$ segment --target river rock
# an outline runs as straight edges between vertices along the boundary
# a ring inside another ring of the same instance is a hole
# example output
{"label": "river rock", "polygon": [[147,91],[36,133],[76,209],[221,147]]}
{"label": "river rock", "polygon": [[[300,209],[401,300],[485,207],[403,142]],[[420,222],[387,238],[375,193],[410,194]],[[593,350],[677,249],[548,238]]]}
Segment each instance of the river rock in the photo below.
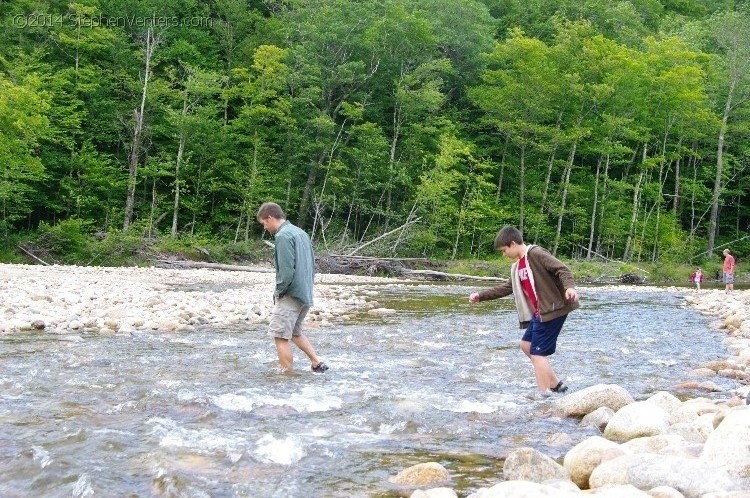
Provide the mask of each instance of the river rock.
{"label": "river rock", "polygon": [[648,491],[649,495],[654,498],[684,498],[684,495],[675,489],[668,486],[658,486]]}
{"label": "river rock", "polygon": [[666,435],[677,435],[682,437],[687,443],[705,443],[706,437],[691,423],[680,422],[671,425],[667,431]]}
{"label": "river rock", "polygon": [[426,486],[443,484],[447,482],[450,477],[448,471],[440,464],[436,462],[429,462],[419,464],[406,468],[390,479],[390,482],[407,486]]}
{"label": "river rock", "polygon": [[44,330],[46,326],[45,322],[42,320],[34,320],[31,324],[32,329],[37,330]]}
{"label": "river rock", "polygon": [[631,454],[644,453],[667,454],[692,458],[697,458],[701,453],[703,446],[699,444],[688,442],[680,435],[672,434],[673,435],[661,434],[660,435],[647,437],[641,437],[629,440],[621,445],[623,450],[627,453]]}
{"label": "river rock", "polygon": [[624,406],[634,402],[632,397],[623,387],[613,384],[598,384],[580,390],[563,397],[557,403],[557,408],[561,410],[564,416],[584,416],[601,407],[608,407],[614,411],[618,410]]}
{"label": "river rock", "polygon": [[666,432],[669,427],[669,414],[664,410],[655,404],[643,401],[645,402],[635,402],[625,406],[618,410],[612,417],[606,427],[604,433],[605,438],[615,441],[626,441],[634,438],[659,434]]}
{"label": "river rock", "polygon": [[700,459],[703,462],[721,466],[725,468],[733,475],[745,477],[750,477],[750,410],[744,409],[730,412],[723,420],[717,428],[708,435]]}
{"label": "river rock", "polygon": [[592,490],[587,494],[591,496],[597,496],[601,498],[652,498],[649,494],[631,485],[609,485],[598,488]]}
{"label": "river rock", "polygon": [[519,480],[501,482],[491,487],[478,489],[476,493],[471,494],[466,498],[581,498],[581,492],[570,492],[559,489],[555,487],[545,485],[534,482]]}
{"label": "river rock", "polygon": [[592,412],[583,417],[580,424],[582,426],[589,426],[596,427],[599,431],[603,432],[607,424],[615,412],[607,406],[598,408]]}
{"label": "river rock", "polygon": [[646,402],[654,404],[666,411],[670,415],[677,410],[678,410],[682,403],[677,397],[665,391],[659,391],[647,399]]}
{"label": "river rock", "polygon": [[626,455],[604,462],[594,469],[589,479],[590,487],[595,488],[616,484],[630,484],[642,490],[648,490],[658,486],[666,485],[679,491],[689,498],[697,498],[707,493],[713,492],[728,491],[739,489],[739,483],[734,481],[725,470],[714,465],[710,465],[700,460],[668,455],[642,454]]}
{"label": "river rock", "polygon": [[523,480],[537,482],[539,483],[549,479],[569,479],[569,475],[566,469],[549,457],[530,447],[523,447],[512,451],[506,459],[503,469],[503,475],[506,480]]}
{"label": "river rock", "polygon": [[715,414],[709,413],[700,416],[693,421],[691,425],[706,439],[715,429],[714,422]]}
{"label": "river rock", "polygon": [[589,477],[593,471],[601,462],[621,456],[625,454],[618,444],[600,436],[593,436],[584,440],[576,445],[568,451],[564,458],[563,463],[564,468],[568,471],[571,480],[581,489],[589,489]]}
{"label": "river rock", "polygon": [[444,487],[434,488],[426,490],[417,490],[412,493],[410,498],[457,498],[458,496],[453,489]]}
{"label": "river rock", "polygon": [[713,402],[705,398],[695,398],[685,402],[675,411],[670,416],[670,423],[673,424],[681,422],[686,422],[691,423],[701,415],[708,413],[715,413],[719,410]]}

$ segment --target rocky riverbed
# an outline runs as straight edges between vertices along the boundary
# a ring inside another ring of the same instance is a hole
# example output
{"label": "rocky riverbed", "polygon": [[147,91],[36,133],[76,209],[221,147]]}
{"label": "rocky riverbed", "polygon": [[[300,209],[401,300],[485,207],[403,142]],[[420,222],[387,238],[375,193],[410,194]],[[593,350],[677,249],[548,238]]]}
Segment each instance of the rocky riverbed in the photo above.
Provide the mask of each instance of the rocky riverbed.
{"label": "rocky riverbed", "polygon": [[[191,331],[200,326],[220,327],[267,322],[272,306],[274,275],[269,268],[262,272],[167,269],[131,267],[125,268],[62,266],[0,265],[0,333],[36,330],[60,334],[77,333],[124,334],[147,330],[170,332]],[[382,311],[374,299],[376,291],[363,289],[355,294],[355,284],[379,283],[385,279],[340,275],[316,275],[315,305],[308,319],[312,326],[349,318],[355,314],[369,311],[375,314]]]}
{"label": "rocky riverbed", "polygon": [[[717,290],[697,293],[691,290],[667,289],[684,297],[684,304],[714,319],[712,326],[725,332],[726,359],[701,364],[690,378],[673,390],[644,395],[613,384],[598,384],[540,403],[550,409],[544,416],[576,421],[593,429],[598,434],[563,446],[564,458],[553,459],[528,446],[510,450],[495,486],[474,490],[473,498],[595,495],[599,496],[726,497],[750,496],[750,412],[745,404],[750,376],[750,291],[737,291],[729,295]],[[170,334],[226,327],[263,326],[271,310],[272,272],[234,272],[210,270],[171,270],[151,268],[113,268],[0,265],[0,331],[96,337],[92,334],[114,335],[113,340],[144,334]],[[316,280],[316,306],[309,318],[310,327],[345,320],[361,313],[388,314],[375,299],[380,295],[373,284],[408,285],[389,279],[320,274]],[[402,496],[456,497],[455,478],[439,462],[425,462],[391,477],[392,485]],[[739,388],[707,397],[686,398],[684,392],[716,391],[723,378],[735,379]],[[639,292],[665,292],[665,288],[637,288]]]}
{"label": "rocky riverbed", "polygon": [[[517,448],[509,453],[505,461],[501,482],[491,487],[477,490],[469,498],[573,497],[587,495],[606,497],[636,497],[737,498],[750,496],[750,411],[747,406],[750,374],[750,291],[735,291],[729,294],[717,290],[698,293],[686,292],[684,303],[717,320],[711,325],[726,332],[725,342],[729,354],[725,360],[710,362],[695,370],[697,380],[688,382],[678,387],[698,387],[717,375],[739,380],[740,387],[720,401],[699,397],[683,400],[664,390],[643,399],[615,384],[598,384],[567,395],[554,402],[553,411],[560,417],[580,418],[581,424],[597,427],[602,435],[588,437],[568,450],[560,463],[530,447]],[[452,477],[438,462],[427,462],[406,469],[391,479],[397,485],[412,489],[411,498],[450,498],[458,495],[447,485]]]}

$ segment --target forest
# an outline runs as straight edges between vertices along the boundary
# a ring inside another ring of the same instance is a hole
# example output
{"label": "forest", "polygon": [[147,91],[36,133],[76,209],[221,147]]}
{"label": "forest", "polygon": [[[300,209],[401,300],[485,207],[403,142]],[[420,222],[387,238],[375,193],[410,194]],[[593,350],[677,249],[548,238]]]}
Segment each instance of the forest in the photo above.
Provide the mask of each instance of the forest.
{"label": "forest", "polygon": [[540,243],[565,259],[601,257],[631,262],[684,262],[718,253],[730,246],[735,254],[750,254],[750,8],[745,2],[728,0],[372,0],[85,0],[77,1],[5,0],[0,9],[0,261],[16,258],[18,246],[74,253],[90,241],[115,245],[134,238],[198,245],[206,241],[239,247],[263,236],[254,215],[262,201],[278,201],[292,222],[309,232],[318,251],[333,253],[359,251],[381,256],[454,259],[487,257],[498,229],[507,223],[519,226],[528,242]]}

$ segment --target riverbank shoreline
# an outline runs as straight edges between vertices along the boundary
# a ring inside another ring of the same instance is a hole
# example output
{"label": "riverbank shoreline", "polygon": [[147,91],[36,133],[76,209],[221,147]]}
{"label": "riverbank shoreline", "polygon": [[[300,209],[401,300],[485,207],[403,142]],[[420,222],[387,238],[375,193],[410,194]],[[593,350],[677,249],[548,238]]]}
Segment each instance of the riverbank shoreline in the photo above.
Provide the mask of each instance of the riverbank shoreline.
{"label": "riverbank shoreline", "polygon": [[[129,334],[140,331],[189,332],[201,327],[259,326],[267,322],[273,303],[274,274],[270,268],[260,268],[260,272],[240,272],[202,269],[165,269],[153,267],[114,267],[48,266],[1,264],[0,269],[0,295],[4,296],[0,316],[0,333],[28,332],[33,331],[61,334],[72,333]],[[308,326],[323,326],[332,321],[345,320],[370,309],[377,313],[376,292],[364,289],[353,291],[352,286],[404,282],[399,279],[331,274],[318,274],[316,278],[315,305],[307,319]]]}

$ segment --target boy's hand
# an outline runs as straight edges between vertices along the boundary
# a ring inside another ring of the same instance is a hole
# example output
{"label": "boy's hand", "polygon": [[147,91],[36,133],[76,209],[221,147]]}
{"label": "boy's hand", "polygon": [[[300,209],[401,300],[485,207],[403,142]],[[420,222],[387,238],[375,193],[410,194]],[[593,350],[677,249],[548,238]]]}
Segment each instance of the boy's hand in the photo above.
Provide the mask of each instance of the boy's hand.
{"label": "boy's hand", "polygon": [[479,302],[479,293],[473,292],[475,293],[471,293],[469,297],[469,301],[472,303],[476,303]]}
{"label": "boy's hand", "polygon": [[566,300],[573,302],[577,302],[578,301],[578,297],[577,292],[574,288],[567,288],[565,292],[565,296]]}

